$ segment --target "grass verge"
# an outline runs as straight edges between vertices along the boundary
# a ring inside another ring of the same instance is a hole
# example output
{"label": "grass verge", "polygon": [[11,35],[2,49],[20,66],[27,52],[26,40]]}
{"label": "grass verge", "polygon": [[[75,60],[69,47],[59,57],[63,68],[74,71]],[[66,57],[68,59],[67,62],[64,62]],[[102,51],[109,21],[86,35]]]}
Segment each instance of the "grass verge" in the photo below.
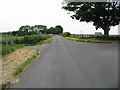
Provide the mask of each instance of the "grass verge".
{"label": "grass verge", "polygon": [[36,52],[33,56],[29,58],[22,64],[18,66],[13,74],[13,76],[17,76],[23,72],[26,68],[27,66],[31,64],[34,59],[39,55],[39,52],[37,50]]}
{"label": "grass verge", "polygon": [[94,39],[81,39],[68,37],[65,37],[66,39],[79,42],[84,42],[97,43],[113,43],[118,41],[110,40],[106,40]]}
{"label": "grass verge", "polygon": [[12,83],[11,82],[7,82],[7,83],[0,85],[0,90],[7,90],[5,89],[9,87],[8,86]]}
{"label": "grass verge", "polygon": [[[17,78],[27,67],[31,64],[34,59],[35,61],[35,59],[39,54],[39,52],[37,50],[33,55],[24,62],[16,67],[14,72],[12,72],[12,77],[15,81],[16,82],[18,78]],[[13,82],[14,81],[11,81],[7,82],[1,84],[3,85],[0,85],[0,90],[6,90]]]}
{"label": "grass verge", "polygon": [[2,56],[4,56],[10,53],[11,52],[15,51],[16,49],[24,47],[24,44],[13,44],[15,45],[11,45],[5,46],[7,45],[2,45]]}
{"label": "grass verge", "polygon": [[39,45],[50,43],[53,39],[55,37],[53,37],[49,38],[50,39],[40,41],[38,44]]}

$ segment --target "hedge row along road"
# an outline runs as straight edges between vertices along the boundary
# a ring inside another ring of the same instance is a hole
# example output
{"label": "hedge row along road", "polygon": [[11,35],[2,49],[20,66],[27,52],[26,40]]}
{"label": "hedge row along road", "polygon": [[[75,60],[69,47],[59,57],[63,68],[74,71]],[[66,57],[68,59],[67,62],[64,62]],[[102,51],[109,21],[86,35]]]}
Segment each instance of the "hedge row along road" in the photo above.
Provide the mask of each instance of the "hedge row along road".
{"label": "hedge row along road", "polygon": [[14,84],[12,88],[117,88],[118,86],[118,44],[116,43],[86,43],[71,41],[67,40],[64,38],[57,36],[55,36],[55,37],[51,43],[45,45],[37,46],[30,46],[26,48],[33,48],[41,51],[41,55],[37,60],[33,62],[31,66],[22,74],[21,79],[17,84]]}

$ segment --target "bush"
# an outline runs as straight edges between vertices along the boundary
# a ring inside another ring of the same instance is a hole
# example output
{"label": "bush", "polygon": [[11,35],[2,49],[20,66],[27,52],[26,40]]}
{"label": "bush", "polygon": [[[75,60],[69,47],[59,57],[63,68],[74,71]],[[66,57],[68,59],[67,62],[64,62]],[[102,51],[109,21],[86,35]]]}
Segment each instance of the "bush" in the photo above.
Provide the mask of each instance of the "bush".
{"label": "bush", "polygon": [[[20,48],[24,46],[25,45],[34,45],[41,41],[41,40],[45,40],[53,36],[54,35],[48,35],[38,34],[36,35],[32,35],[20,36],[22,37],[18,36],[20,37],[16,36],[8,35],[3,35],[2,38],[3,38],[1,42],[0,43],[2,43],[2,54],[0,55],[5,55],[17,49],[18,48]],[[11,40],[12,41],[14,42],[12,46]],[[7,44],[6,46],[6,42],[7,40]]]}
{"label": "bush", "polygon": [[25,45],[20,44],[16,44],[14,45],[7,45],[9,46],[3,45],[2,48],[2,54],[3,56],[13,51],[14,51],[19,48],[23,47]]}
{"label": "bush", "polygon": [[70,32],[65,32],[61,34],[61,35],[65,37],[69,37],[70,36]]}

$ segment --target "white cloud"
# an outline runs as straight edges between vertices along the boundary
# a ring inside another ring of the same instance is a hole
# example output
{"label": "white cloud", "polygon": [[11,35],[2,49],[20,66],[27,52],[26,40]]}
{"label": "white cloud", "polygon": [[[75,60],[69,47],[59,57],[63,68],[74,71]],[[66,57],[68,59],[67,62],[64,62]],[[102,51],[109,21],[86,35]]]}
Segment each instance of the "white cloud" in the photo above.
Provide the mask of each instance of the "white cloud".
{"label": "white cloud", "polygon": [[[66,13],[68,12],[62,9],[62,4],[63,0],[30,0],[1,0],[0,3],[0,13],[1,11],[0,18],[0,32],[10,31],[17,30],[18,30],[20,26],[25,25],[45,25],[49,27],[53,27],[57,25],[59,25],[63,26],[65,32],[67,31],[73,33],[80,33],[81,29],[83,32],[84,33],[95,33],[95,27],[90,23],[91,24],[83,23],[84,22],[80,23],[79,21],[74,20],[69,17],[71,16]],[[111,29],[110,33],[112,34],[116,34],[118,33],[117,28],[118,30],[117,25],[116,27]],[[97,31],[102,31],[103,33],[103,30],[99,30]]]}

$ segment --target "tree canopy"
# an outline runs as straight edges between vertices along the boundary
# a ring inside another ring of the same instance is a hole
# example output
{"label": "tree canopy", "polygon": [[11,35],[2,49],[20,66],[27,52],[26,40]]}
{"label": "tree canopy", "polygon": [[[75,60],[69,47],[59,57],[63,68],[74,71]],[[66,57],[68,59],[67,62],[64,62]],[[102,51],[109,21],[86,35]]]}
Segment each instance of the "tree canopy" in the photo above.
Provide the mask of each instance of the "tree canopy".
{"label": "tree canopy", "polygon": [[62,26],[58,25],[54,28],[55,27],[52,27],[47,30],[47,34],[59,34],[63,32],[63,30]]}
{"label": "tree canopy", "polygon": [[74,12],[74,14],[70,17],[73,19],[80,20],[80,22],[83,21],[89,22],[93,22],[93,24],[96,28],[97,31],[98,28],[102,28],[104,30],[104,34],[107,38],[109,35],[109,31],[111,26],[114,26],[120,24],[120,2],[118,1],[114,2],[68,2],[66,6],[63,6],[63,9]]}
{"label": "tree canopy", "polygon": [[57,32],[56,34],[59,34],[63,32],[63,30],[62,26],[58,25],[54,28],[58,31]]}
{"label": "tree canopy", "polygon": [[14,31],[13,30],[12,35],[24,36],[27,35],[40,34],[40,33],[43,34],[59,34],[63,32],[63,30],[62,26],[58,25],[55,27],[51,27],[48,29],[47,30],[47,26],[43,25],[39,25],[31,26],[27,25],[25,26],[21,26],[18,31]]}

